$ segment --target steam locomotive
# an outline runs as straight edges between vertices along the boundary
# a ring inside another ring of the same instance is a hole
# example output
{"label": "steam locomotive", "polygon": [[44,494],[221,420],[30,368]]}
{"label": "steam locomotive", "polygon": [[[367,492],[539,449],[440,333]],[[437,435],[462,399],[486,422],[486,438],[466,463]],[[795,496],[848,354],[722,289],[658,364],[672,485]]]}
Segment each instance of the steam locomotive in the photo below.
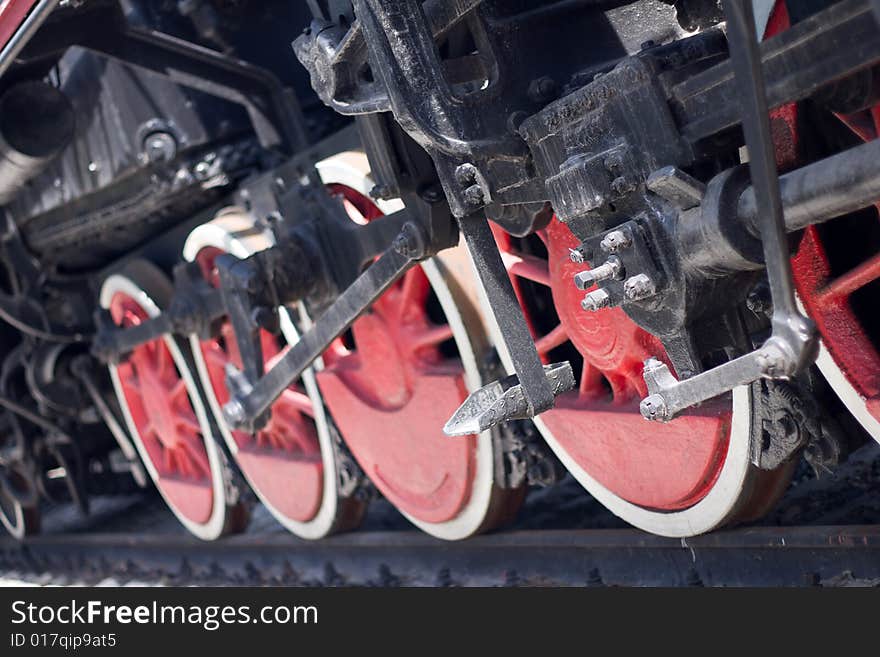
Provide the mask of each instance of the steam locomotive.
{"label": "steam locomotive", "polygon": [[880,0],[10,0],[0,5],[0,357],[0,522],[17,539],[40,530],[41,512],[51,505],[75,505],[88,514],[90,499],[155,488],[185,529],[204,541],[245,530],[254,505],[262,503],[287,530],[307,540],[357,528],[371,500],[381,495],[422,531],[452,541],[503,526],[515,516],[530,487],[553,485],[568,474],[622,520],[651,533],[686,537],[761,518],[784,493],[796,471],[828,472],[880,432]]}

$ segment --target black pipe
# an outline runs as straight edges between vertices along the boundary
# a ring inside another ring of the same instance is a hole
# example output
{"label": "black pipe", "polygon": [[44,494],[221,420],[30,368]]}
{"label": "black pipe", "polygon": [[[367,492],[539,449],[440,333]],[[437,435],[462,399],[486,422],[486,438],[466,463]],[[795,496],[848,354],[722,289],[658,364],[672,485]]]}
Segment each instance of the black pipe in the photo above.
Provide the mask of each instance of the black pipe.
{"label": "black pipe", "polygon": [[75,124],[73,107],[68,98],[60,91],[46,82],[38,81],[28,81],[16,85],[7,90],[0,100],[0,205],[4,205],[14,198],[27,181],[39,174],[73,137]]}
{"label": "black pipe", "polygon": [[[871,206],[880,200],[880,140],[874,140],[789,173],[780,178],[780,184],[786,230],[792,232]],[[753,186],[743,192],[738,202],[737,215],[739,220],[753,236],[759,237],[756,200]]]}

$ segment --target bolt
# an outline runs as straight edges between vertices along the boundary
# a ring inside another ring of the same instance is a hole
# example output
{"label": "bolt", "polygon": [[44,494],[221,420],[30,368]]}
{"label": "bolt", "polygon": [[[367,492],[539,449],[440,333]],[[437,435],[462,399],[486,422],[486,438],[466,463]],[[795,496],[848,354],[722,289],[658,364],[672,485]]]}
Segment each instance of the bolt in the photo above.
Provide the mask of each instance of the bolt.
{"label": "bolt", "polygon": [[618,197],[622,197],[631,192],[635,189],[635,185],[623,177],[618,177],[611,182],[611,190],[614,195]]}
{"label": "bolt", "polygon": [[668,411],[665,401],[661,395],[651,395],[640,402],[640,414],[646,419],[652,421],[664,421],[667,419]]}
{"label": "bolt", "polygon": [[177,150],[177,144],[175,138],[170,134],[166,132],[156,132],[147,136],[143,142],[143,150],[148,162],[153,163],[168,162],[175,157]]}
{"label": "bolt", "polygon": [[746,300],[746,305],[749,310],[759,317],[764,316],[768,317],[772,315],[773,305],[769,287],[766,282],[760,283],[751,291]]}
{"label": "bolt", "polygon": [[615,153],[605,158],[604,163],[605,168],[610,172],[614,173],[622,169],[623,165],[623,158],[619,153]]}
{"label": "bolt", "polygon": [[655,283],[647,274],[639,274],[626,280],[624,284],[624,293],[627,299],[631,301],[639,301],[654,296],[657,292]]}
{"label": "bolt", "polygon": [[581,303],[582,309],[586,311],[597,311],[603,308],[608,308],[611,304],[611,298],[607,291],[603,289],[598,289],[591,292],[585,296]]}
{"label": "bolt", "polygon": [[476,183],[478,170],[472,163],[464,163],[455,168],[455,179],[462,188],[466,188]]}
{"label": "bolt", "polygon": [[393,248],[397,253],[412,260],[420,259],[424,254],[426,249],[425,240],[419,227],[415,224],[411,222],[407,222],[393,242]]}
{"label": "bolt", "polygon": [[392,194],[391,187],[386,184],[378,184],[373,186],[369,193],[370,197],[379,200],[387,200],[391,198]]}
{"label": "bolt", "polygon": [[422,190],[420,193],[421,198],[428,203],[433,204],[437,203],[444,199],[445,197],[442,189],[435,185],[430,185]]}
{"label": "bolt", "polygon": [[555,99],[558,95],[558,85],[551,77],[542,77],[532,81],[529,86],[528,93],[529,98],[535,102],[546,102]]}
{"label": "bolt", "polygon": [[223,416],[227,423],[232,427],[238,427],[245,419],[245,410],[243,405],[237,398],[233,398],[223,406]]}
{"label": "bolt", "polygon": [[585,290],[598,282],[620,276],[623,268],[620,259],[615,256],[611,256],[605,263],[591,270],[584,271],[579,273],[574,276],[574,280],[575,284],[578,289]]}
{"label": "bolt", "polygon": [[479,185],[475,184],[467,188],[464,192],[464,198],[467,205],[472,208],[476,208],[481,206],[485,203],[485,199],[483,190]]}
{"label": "bolt", "polygon": [[582,264],[588,260],[588,256],[586,248],[582,245],[570,250],[569,257],[571,262],[577,264]]}
{"label": "bolt", "polygon": [[786,362],[784,356],[775,349],[771,350],[764,349],[757,357],[757,363],[764,376],[770,378],[776,378],[784,374]]}
{"label": "bolt", "polygon": [[604,237],[600,243],[600,247],[605,251],[609,253],[616,253],[625,248],[631,246],[632,242],[631,238],[625,233],[619,230],[615,230],[610,232]]}

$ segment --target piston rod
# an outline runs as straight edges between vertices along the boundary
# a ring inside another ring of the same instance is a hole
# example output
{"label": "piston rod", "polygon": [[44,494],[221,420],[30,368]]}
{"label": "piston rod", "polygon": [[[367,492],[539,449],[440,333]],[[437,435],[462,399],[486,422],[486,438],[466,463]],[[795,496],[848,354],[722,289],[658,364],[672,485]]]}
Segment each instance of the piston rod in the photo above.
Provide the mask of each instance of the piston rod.
{"label": "piston rod", "polygon": [[[784,222],[787,232],[795,232],[808,226],[823,222],[872,205],[880,200],[880,140],[875,140],[840,153],[786,174],[780,178],[780,188],[784,211]],[[757,226],[757,204],[753,186],[743,192],[738,202],[737,217],[752,235],[757,237],[759,233]]]}

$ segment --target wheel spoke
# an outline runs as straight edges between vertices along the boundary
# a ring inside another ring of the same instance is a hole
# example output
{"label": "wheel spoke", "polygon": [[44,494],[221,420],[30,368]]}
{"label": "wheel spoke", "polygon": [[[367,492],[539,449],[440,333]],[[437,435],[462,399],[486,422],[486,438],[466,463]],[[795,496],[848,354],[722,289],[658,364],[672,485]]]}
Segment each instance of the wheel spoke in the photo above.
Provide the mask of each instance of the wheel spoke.
{"label": "wheel spoke", "polygon": [[536,348],[539,355],[546,356],[549,352],[565,343],[568,339],[568,335],[563,325],[561,324],[536,341]]}
{"label": "wheel spoke", "polygon": [[601,398],[607,395],[603,382],[603,376],[601,371],[585,360],[583,364],[579,389],[579,393],[583,396],[589,399]]}
{"label": "wheel spoke", "polygon": [[513,276],[517,276],[548,287],[550,286],[550,281],[548,263],[543,259],[510,251],[506,251],[502,253],[502,259],[509,274]]}
{"label": "wheel spoke", "polygon": [[181,378],[175,381],[170,387],[169,394],[172,400],[178,400],[187,393],[186,384],[185,380]]}
{"label": "wheel spoke", "polygon": [[184,411],[179,413],[175,419],[177,427],[198,435],[202,435],[202,428],[197,418],[194,413]]}
{"label": "wheel spoke", "polygon": [[166,356],[163,342],[159,339],[152,343],[154,351],[153,356],[155,360],[155,369],[160,379],[163,377],[167,369],[167,362],[168,358]]}
{"label": "wheel spoke", "polygon": [[412,269],[403,276],[397,310],[400,317],[414,304],[419,304],[427,291],[424,280],[419,269]]}
{"label": "wheel spoke", "polygon": [[314,417],[314,406],[312,401],[305,393],[289,388],[282,393],[282,395],[278,400],[286,406],[310,417]]}
{"label": "wheel spoke", "polygon": [[423,331],[418,332],[413,338],[412,347],[415,350],[426,347],[436,346],[454,337],[451,325],[445,324],[431,327]]}
{"label": "wheel spoke", "polygon": [[187,437],[182,441],[184,449],[189,465],[194,466],[193,475],[197,477],[200,473],[210,477],[210,466],[207,454],[205,450],[203,442],[199,439],[191,437]]}
{"label": "wheel spoke", "polygon": [[226,363],[228,362],[228,358],[219,347],[219,345],[212,344],[210,347],[202,350],[207,364],[216,367],[225,368]]}
{"label": "wheel spoke", "polygon": [[172,450],[164,448],[162,454],[162,458],[166,474],[173,473],[176,469],[176,461]]}
{"label": "wheel spoke", "polygon": [[818,300],[821,305],[832,303],[850,295],[874,281],[880,278],[880,253],[825,286],[818,294]]}

